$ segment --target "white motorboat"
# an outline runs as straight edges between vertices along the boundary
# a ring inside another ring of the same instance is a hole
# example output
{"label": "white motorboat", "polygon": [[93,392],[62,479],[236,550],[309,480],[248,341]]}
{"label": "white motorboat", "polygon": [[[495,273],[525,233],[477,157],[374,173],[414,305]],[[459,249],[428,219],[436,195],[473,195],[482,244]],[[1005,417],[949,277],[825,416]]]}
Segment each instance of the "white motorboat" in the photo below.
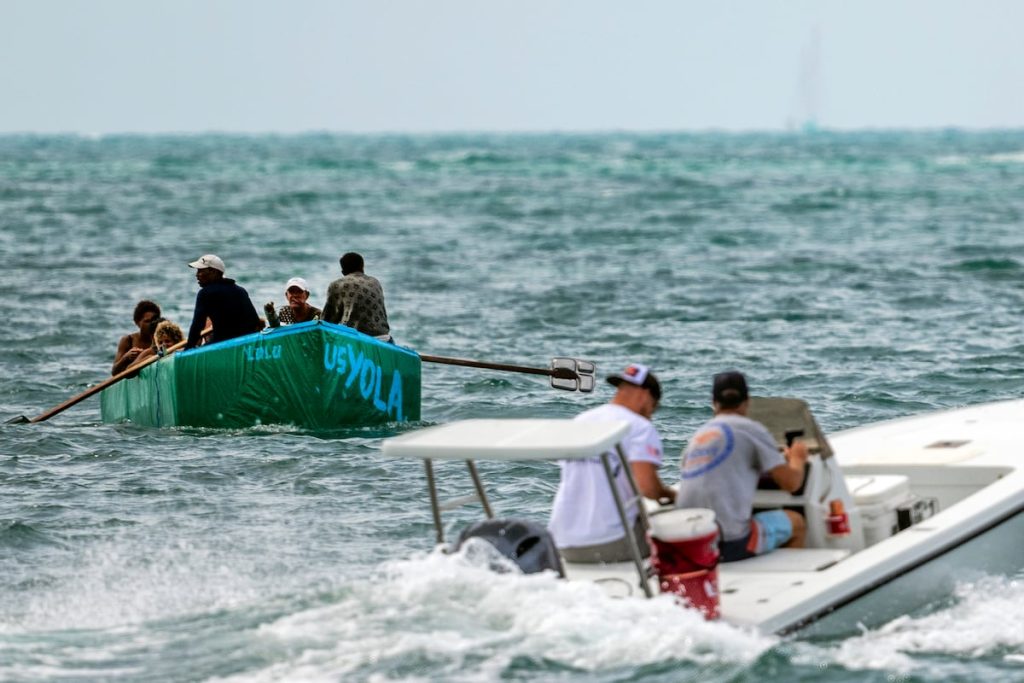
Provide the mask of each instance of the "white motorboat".
{"label": "white motorboat", "polygon": [[[801,631],[824,635],[847,633],[859,627],[875,627],[951,595],[957,582],[989,574],[1016,576],[1024,566],[1024,400],[999,402],[888,421],[837,433],[826,439],[804,402],[797,399],[752,399],[750,416],[763,422],[781,443],[788,431],[802,431],[811,452],[803,488],[795,494],[769,489],[758,490],[754,508],[790,507],[803,513],[808,521],[807,548],[784,549],[744,561],[721,564],[717,567],[721,619],[770,633]],[[383,442],[384,455],[424,459],[439,543],[444,541],[441,511],[471,501],[482,502],[488,517],[494,516],[473,460],[548,460],[601,457],[608,466],[627,427],[625,423],[581,423],[570,420],[469,420],[417,430]],[[561,572],[570,580],[594,580],[616,595],[640,597],[658,592],[659,580],[636,552],[634,562],[598,565],[571,564],[534,557],[528,571],[546,567]],[[475,494],[446,504],[437,499],[432,460],[466,460],[475,486]],[[506,531],[480,533],[500,547]],[[657,504],[647,500],[648,513],[659,514]],[[620,512],[630,501],[618,501]]]}

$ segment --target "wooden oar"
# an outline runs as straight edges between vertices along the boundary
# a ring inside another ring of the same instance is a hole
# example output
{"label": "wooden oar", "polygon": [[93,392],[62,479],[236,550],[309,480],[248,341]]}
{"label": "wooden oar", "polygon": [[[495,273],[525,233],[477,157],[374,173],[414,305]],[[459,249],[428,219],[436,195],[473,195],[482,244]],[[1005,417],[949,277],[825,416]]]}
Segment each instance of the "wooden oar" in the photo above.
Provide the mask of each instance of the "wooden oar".
{"label": "wooden oar", "polygon": [[[7,420],[5,424],[16,424],[35,423],[45,421],[110,386],[130,376],[134,376],[141,369],[161,359],[161,356],[154,355],[141,361],[100,383],[91,387],[80,394],[31,419],[23,415]],[[187,340],[183,340],[167,348],[164,358],[185,346]],[[202,336],[209,334],[213,328],[208,328],[202,332]]]}
{"label": "wooden oar", "polygon": [[421,360],[427,362],[538,375],[551,376],[551,386],[562,390],[589,392],[593,390],[596,366],[593,362],[561,357],[552,359],[550,368],[532,367],[465,359],[419,354]]}

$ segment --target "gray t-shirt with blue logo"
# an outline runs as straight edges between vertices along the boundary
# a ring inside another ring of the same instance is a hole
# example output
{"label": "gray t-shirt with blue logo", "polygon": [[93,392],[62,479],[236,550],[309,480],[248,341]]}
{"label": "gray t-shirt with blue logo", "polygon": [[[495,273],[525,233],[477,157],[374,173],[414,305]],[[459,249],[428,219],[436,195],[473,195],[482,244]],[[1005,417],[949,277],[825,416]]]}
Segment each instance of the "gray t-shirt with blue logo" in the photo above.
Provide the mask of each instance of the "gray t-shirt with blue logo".
{"label": "gray t-shirt with blue logo", "polygon": [[773,437],[762,424],[738,414],[718,415],[698,429],[683,452],[681,467],[682,477],[675,506],[682,508],[706,508],[714,510],[723,532],[723,540],[736,540],[745,537],[749,531],[754,496],[760,475],[787,463]]}

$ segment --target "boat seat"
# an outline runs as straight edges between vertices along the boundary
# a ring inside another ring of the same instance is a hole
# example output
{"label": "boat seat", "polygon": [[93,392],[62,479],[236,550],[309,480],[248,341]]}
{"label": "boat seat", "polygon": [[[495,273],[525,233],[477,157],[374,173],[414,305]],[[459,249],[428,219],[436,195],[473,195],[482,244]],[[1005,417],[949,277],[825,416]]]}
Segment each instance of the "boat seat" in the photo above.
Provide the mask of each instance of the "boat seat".
{"label": "boat seat", "polygon": [[833,453],[829,443],[805,401],[799,399],[776,397],[751,397],[747,413],[747,417],[764,425],[772,435],[780,447],[787,444],[786,433],[792,431],[800,431],[810,454],[820,455],[824,460],[832,457]]}
{"label": "boat seat", "polygon": [[805,502],[806,498],[802,493],[798,496],[786,491],[777,489],[758,489],[755,494],[753,507],[756,511],[768,509],[784,508],[788,506],[801,505]]}
{"label": "boat seat", "polygon": [[848,557],[852,552],[846,549],[807,548],[780,548],[770,553],[740,561],[719,564],[719,570],[729,573],[768,572],[799,572],[820,571],[829,567]]}

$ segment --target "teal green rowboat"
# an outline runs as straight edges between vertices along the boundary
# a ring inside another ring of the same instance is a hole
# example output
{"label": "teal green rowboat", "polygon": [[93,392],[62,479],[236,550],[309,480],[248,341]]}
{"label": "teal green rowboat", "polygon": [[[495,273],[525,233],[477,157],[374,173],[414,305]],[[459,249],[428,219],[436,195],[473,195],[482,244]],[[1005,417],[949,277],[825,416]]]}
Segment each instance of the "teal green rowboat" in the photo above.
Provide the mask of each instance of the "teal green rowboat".
{"label": "teal green rowboat", "polygon": [[114,384],[101,392],[101,414],[104,422],[130,421],[136,424],[159,427],[181,426],[239,428],[262,424],[285,424],[320,429],[420,420],[421,395],[421,359],[414,351],[382,342],[344,326],[317,321],[286,326],[173,354],[142,369],[137,376]]}

